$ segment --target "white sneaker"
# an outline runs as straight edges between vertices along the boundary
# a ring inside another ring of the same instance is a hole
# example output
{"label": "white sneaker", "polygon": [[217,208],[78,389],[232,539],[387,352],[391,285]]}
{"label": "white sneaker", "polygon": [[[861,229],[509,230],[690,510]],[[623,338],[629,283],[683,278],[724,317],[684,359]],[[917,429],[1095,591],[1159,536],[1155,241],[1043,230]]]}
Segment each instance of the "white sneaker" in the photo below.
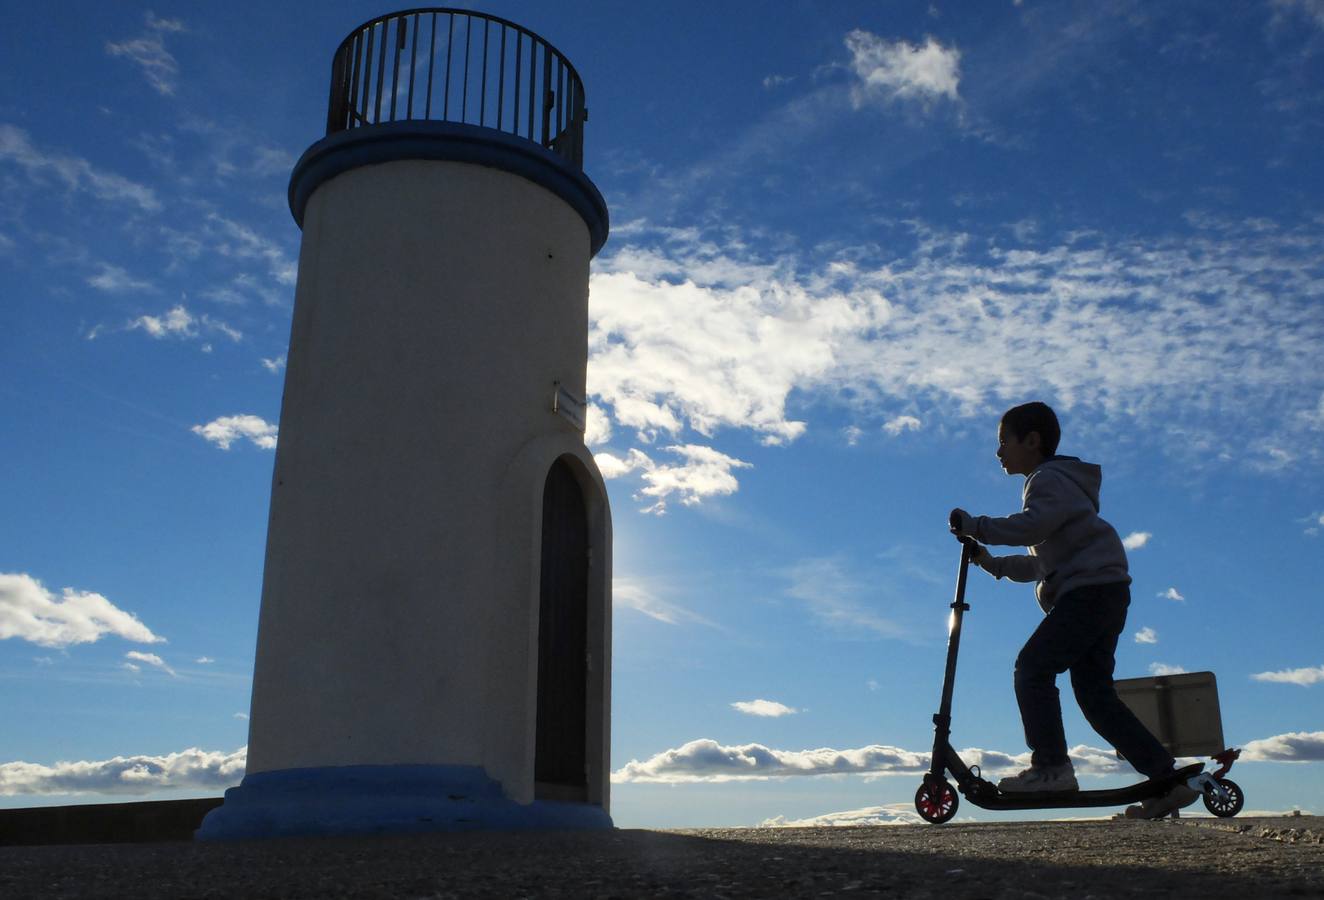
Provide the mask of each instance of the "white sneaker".
{"label": "white sneaker", "polygon": [[1031,767],[1015,775],[1001,779],[998,784],[998,790],[1007,793],[1026,793],[1078,791],[1079,787],[1072,764],[1068,763],[1060,766]]}
{"label": "white sneaker", "polygon": [[1184,784],[1178,784],[1165,794],[1145,800],[1139,805],[1128,807],[1124,814],[1125,819],[1157,819],[1190,805],[1202,795]]}

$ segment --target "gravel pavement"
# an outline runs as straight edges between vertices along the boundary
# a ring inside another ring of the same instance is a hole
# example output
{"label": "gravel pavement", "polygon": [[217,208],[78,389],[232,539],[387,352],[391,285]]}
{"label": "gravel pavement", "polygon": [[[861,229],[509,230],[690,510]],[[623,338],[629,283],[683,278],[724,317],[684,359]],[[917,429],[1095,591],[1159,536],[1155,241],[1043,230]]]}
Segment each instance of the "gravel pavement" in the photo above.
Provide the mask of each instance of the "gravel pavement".
{"label": "gravel pavement", "polygon": [[783,829],[624,830],[587,833],[480,833],[207,844],[180,843],[0,848],[0,898],[14,898],[465,897],[820,897],[842,895],[923,898],[1051,898],[1164,897],[1229,898],[1324,897],[1324,828],[1314,816],[1280,819],[1188,819],[1152,822],[1096,821]]}

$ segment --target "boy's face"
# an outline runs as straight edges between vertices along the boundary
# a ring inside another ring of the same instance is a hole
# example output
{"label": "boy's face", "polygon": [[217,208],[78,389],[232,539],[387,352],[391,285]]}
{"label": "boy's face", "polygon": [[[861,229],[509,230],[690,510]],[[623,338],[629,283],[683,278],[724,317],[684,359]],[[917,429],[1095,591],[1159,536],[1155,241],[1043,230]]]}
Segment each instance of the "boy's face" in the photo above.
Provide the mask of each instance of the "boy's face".
{"label": "boy's face", "polygon": [[1023,438],[1017,438],[1015,434],[1004,425],[1000,425],[998,432],[998,445],[997,455],[1005,471],[1013,475],[1028,475],[1045,459],[1041,449],[1041,435],[1036,431],[1031,431]]}

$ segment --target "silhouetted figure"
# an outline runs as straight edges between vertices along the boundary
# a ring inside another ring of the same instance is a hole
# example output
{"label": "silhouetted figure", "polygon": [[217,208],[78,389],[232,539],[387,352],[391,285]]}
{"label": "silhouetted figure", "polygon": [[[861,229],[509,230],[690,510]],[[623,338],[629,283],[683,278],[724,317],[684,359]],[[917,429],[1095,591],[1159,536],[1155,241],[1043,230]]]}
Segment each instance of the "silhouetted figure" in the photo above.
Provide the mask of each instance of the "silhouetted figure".
{"label": "silhouetted figure", "polygon": [[[996,577],[1036,584],[1036,598],[1046,615],[1017,656],[1014,681],[1028,746],[1032,751],[1031,768],[1001,780],[998,786],[1004,792],[1070,791],[1079,789],[1065,740],[1056,676],[1069,671],[1075,697],[1089,724],[1143,775],[1156,780],[1174,771],[1174,758],[1118,698],[1113,682],[1116,644],[1125,626],[1131,583],[1125,549],[1115,529],[1098,515],[1102,468],[1074,457],[1056,456],[1061,431],[1056,415],[1047,404],[1032,402],[1008,409],[999,424],[997,456],[1007,474],[1025,476],[1022,511],[1006,517],[972,516],[960,508],[952,512],[953,532],[988,544],[1028,547],[1028,555],[994,556],[981,546],[971,561]],[[1182,783],[1163,795],[1127,810],[1130,817],[1155,818],[1194,802],[1200,795]]]}

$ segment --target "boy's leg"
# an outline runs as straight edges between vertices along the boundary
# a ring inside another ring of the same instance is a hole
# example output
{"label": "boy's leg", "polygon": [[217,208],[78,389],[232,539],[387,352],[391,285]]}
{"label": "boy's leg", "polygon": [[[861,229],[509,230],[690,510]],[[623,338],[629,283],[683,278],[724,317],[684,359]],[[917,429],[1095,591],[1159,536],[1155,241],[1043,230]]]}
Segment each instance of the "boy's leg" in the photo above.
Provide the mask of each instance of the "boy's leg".
{"label": "boy's leg", "polygon": [[1101,636],[1113,627],[1113,618],[1104,604],[1095,603],[1096,588],[1078,588],[1060,598],[1023,647],[1016,661],[1015,688],[1025,730],[1026,742],[1032,751],[1032,765],[1039,767],[1066,765],[1069,759],[1062,722],[1059,695],[1055,682],[1056,676],[1070,669],[1099,642]]}
{"label": "boy's leg", "polygon": [[1174,765],[1174,758],[1118,697],[1113,680],[1116,644],[1124,627],[1129,599],[1129,588],[1124,584],[1103,585],[1095,602],[1108,613],[1105,626],[1097,641],[1071,668],[1071,680],[1076,699],[1086,719],[1094,730],[1120,752],[1135,769],[1151,779],[1169,773]]}

